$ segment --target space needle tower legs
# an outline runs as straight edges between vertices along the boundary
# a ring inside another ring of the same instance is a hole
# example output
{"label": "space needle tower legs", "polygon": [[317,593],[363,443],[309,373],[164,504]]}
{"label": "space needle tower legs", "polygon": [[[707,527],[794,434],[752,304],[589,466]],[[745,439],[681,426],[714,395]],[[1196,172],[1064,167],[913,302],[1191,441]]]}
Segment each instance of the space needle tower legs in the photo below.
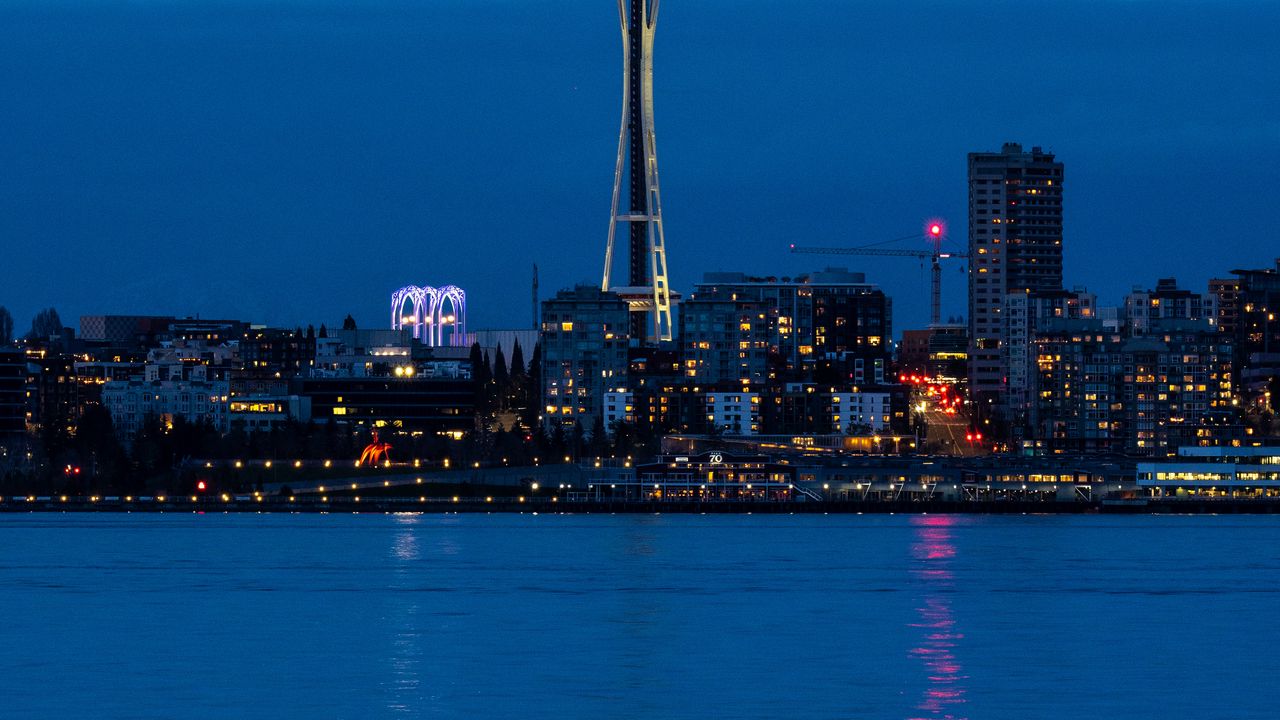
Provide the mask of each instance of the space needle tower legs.
{"label": "space needle tower legs", "polygon": [[[652,73],[652,52],[659,0],[617,0],[623,44],[623,96],[621,124],[602,286],[602,290],[610,290],[614,243],[620,223],[628,226],[628,285],[634,288],[646,287],[651,291],[652,303],[647,312],[632,313],[631,336],[661,341],[672,340],[672,316],[661,208],[653,117]],[[621,207],[624,169],[629,191],[625,207]],[[646,315],[652,319],[651,332],[645,328]]]}

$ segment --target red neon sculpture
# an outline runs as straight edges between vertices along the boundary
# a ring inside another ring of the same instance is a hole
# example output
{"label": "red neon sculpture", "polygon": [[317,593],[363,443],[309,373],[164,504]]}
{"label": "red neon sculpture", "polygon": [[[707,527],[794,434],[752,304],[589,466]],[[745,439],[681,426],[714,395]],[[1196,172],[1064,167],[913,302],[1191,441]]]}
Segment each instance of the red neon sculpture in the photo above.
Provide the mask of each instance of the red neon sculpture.
{"label": "red neon sculpture", "polygon": [[389,452],[391,448],[391,444],[384,441],[380,441],[377,431],[373,431],[371,443],[365,447],[357,464],[363,466],[375,465],[384,460],[389,461]]}

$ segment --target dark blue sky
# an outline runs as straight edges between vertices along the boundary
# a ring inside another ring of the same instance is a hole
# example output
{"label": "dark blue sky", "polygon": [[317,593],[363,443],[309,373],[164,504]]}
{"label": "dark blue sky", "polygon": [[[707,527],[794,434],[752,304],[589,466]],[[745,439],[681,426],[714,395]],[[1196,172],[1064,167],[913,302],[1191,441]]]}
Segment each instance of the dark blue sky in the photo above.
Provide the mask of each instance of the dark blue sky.
{"label": "dark blue sky", "polygon": [[[459,0],[428,2],[7,0],[0,7],[0,298],[24,330],[38,308],[55,305],[70,325],[82,314],[155,312],[228,316],[288,325],[337,321],[349,311],[366,327],[385,324],[389,292],[403,284],[459,284],[468,290],[472,327],[527,325],[530,265],[539,262],[544,297],[577,281],[598,281],[607,222],[620,100],[620,44],[614,3]],[[821,266],[823,257],[788,255],[787,243],[863,244],[916,232],[927,217],[949,218],[955,240],[965,242],[965,154],[1011,141],[1043,145],[1066,163],[1066,283],[1087,286],[1112,304],[1132,285],[1172,274],[1193,288],[1235,267],[1268,265],[1280,250],[1274,231],[1280,188],[1280,2],[889,3],[667,0],[661,6],[655,65],[657,129],[670,267],[676,289],[686,290],[707,269],[784,275]],[[927,271],[911,259],[844,258],[894,295],[897,331],[927,322]],[[964,314],[963,276],[956,265],[947,275],[944,314]]]}

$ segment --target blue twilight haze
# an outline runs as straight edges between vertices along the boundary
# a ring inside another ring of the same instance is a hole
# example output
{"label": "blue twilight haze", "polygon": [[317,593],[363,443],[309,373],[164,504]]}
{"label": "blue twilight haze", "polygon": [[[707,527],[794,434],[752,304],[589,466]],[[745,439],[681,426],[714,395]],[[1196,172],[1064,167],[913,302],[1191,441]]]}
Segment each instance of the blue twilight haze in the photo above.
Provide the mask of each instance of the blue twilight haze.
{"label": "blue twilight haze", "polygon": [[[288,325],[339,321],[349,311],[365,326],[384,325],[388,293],[406,283],[455,283],[468,290],[472,328],[527,325],[530,265],[541,265],[543,297],[577,281],[599,281],[620,112],[621,52],[614,2],[199,0],[7,0],[0,8],[0,298],[23,331],[37,309],[56,305],[67,324],[88,313],[195,313]],[[965,154],[1013,141],[1050,148],[1066,163],[1066,285],[1085,285],[1112,304],[1132,285],[1172,274],[1192,289],[1237,267],[1265,267],[1277,253],[1274,194],[1280,185],[1280,4],[1271,2],[745,2],[670,0],[662,3],[655,58],[656,121],[670,268],[675,289],[684,291],[708,269],[784,275],[814,268],[825,258],[787,255],[786,244],[861,244],[913,233],[931,216],[949,219],[953,241],[965,242]],[[847,258],[895,297],[895,331],[927,322],[927,268],[900,258]],[[944,315],[964,314],[964,277],[953,265],[945,279]]]}

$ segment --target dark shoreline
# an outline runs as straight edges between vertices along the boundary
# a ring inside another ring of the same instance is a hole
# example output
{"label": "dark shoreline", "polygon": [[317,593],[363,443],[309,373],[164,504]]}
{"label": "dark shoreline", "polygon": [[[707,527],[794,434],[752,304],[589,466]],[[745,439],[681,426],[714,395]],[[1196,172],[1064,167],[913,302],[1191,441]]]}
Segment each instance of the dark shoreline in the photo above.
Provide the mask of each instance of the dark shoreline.
{"label": "dark shoreline", "polygon": [[1253,500],[1233,499],[1139,499],[1068,502],[1004,500],[1000,501],[929,501],[913,500],[891,501],[725,501],[703,502],[669,501],[520,501],[514,498],[427,498],[331,498],[327,501],[295,501],[265,497],[224,501],[215,499],[183,500],[140,498],[128,500],[112,498],[38,498],[30,500],[7,499],[0,503],[0,513],[135,512],[158,513],[458,513],[664,514],[1079,514],[1280,514],[1280,499]]}

